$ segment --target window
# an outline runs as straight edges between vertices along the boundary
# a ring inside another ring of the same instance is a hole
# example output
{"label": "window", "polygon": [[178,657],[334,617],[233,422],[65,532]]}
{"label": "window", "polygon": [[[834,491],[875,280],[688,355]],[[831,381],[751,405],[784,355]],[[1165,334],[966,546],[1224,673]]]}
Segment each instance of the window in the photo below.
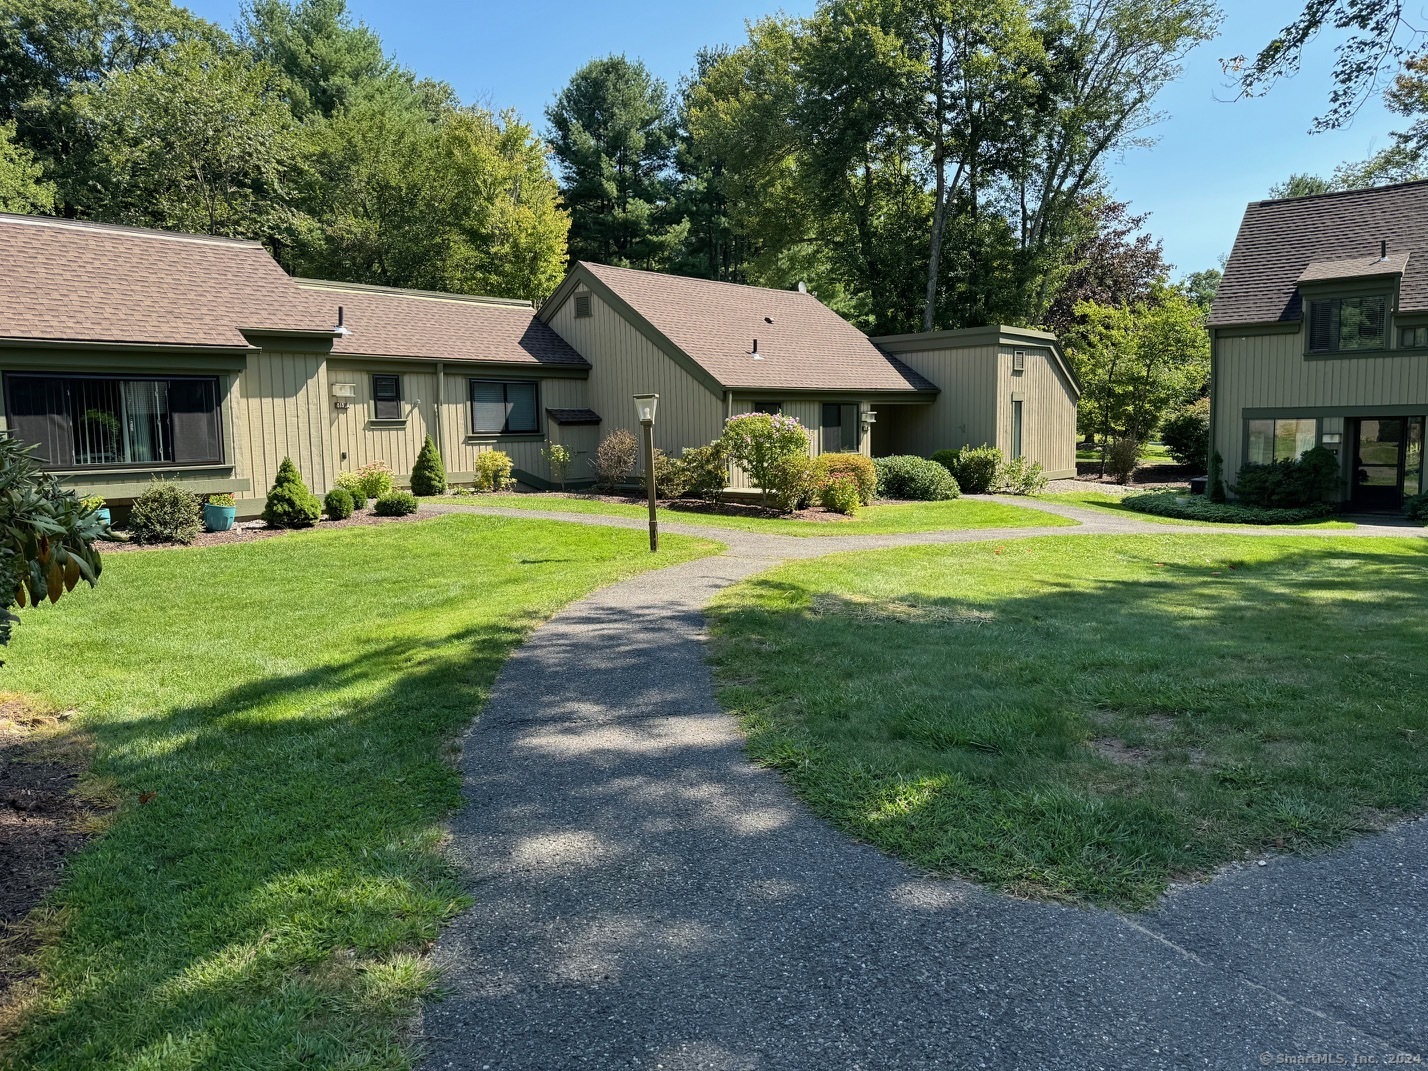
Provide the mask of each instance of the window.
{"label": "window", "polygon": [[1400,341],[1401,348],[1428,348],[1428,327],[1406,327],[1401,330]]}
{"label": "window", "polygon": [[1309,307],[1309,353],[1330,353],[1385,349],[1385,330],[1386,298],[1382,296],[1361,297],[1311,300]]}
{"label": "window", "polygon": [[1281,460],[1295,459],[1317,444],[1317,421],[1313,419],[1292,418],[1288,419],[1257,419],[1248,421],[1248,462],[1261,464]]}
{"label": "window", "polygon": [[820,449],[822,453],[847,452],[855,452],[859,450],[858,419],[858,407],[856,403],[824,403],[821,408],[821,430]]}
{"label": "window", "polygon": [[372,377],[372,390],[374,402],[374,418],[378,420],[403,420],[401,398],[401,377],[397,375],[374,375]]}
{"label": "window", "polygon": [[505,434],[534,433],[538,431],[538,384],[532,381],[505,382],[473,379],[470,383],[472,434]]}
{"label": "window", "polygon": [[580,293],[575,296],[575,318],[588,318],[592,316],[592,301],[590,293]]}
{"label": "window", "polygon": [[1012,455],[1014,459],[1023,457],[1023,400],[1012,400]]}
{"label": "window", "polygon": [[60,468],[142,465],[220,463],[223,459],[218,387],[216,378],[160,378],[58,377],[11,374],[4,377],[9,430],[15,437],[36,445],[36,456],[47,465]]}
{"label": "window", "polygon": [[775,415],[781,414],[782,408],[782,403],[775,401],[764,401],[760,402],[755,402],[753,406],[753,412],[765,413]]}

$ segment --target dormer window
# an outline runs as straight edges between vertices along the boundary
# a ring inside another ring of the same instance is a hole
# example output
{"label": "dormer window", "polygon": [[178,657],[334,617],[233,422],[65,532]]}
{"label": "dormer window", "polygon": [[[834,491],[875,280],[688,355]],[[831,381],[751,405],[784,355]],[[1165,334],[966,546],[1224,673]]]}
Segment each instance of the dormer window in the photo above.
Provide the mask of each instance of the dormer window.
{"label": "dormer window", "polygon": [[1385,349],[1387,298],[1381,295],[1368,296],[1335,298],[1314,298],[1309,301],[1309,334],[1308,349],[1310,353],[1337,353]]}

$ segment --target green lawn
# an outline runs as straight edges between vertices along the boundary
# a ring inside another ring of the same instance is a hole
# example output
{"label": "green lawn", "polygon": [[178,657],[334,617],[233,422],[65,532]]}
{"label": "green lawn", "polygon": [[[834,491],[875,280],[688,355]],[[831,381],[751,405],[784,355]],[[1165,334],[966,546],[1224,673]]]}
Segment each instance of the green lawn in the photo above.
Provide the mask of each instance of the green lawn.
{"label": "green lawn", "polygon": [[[1163,517],[1134,510],[1125,505],[1120,494],[1092,491],[1079,491],[1039,496],[1042,500],[1076,506],[1156,524],[1175,526],[1201,526],[1212,525],[1217,522],[1195,521]],[[1353,522],[1331,519],[1323,519],[1287,526],[1275,526],[1293,530],[1304,529],[1352,529],[1357,527]],[[1224,525],[1229,529],[1242,529],[1249,526],[1239,525]]]}
{"label": "green lawn", "polygon": [[43,995],[9,1057],[12,1067],[57,1069],[400,1068],[409,1063],[398,1029],[431,979],[421,954],[463,899],[442,852],[442,820],[460,803],[455,740],[481,707],[502,662],[533,626],[563,605],[614,579],[714,551],[718,544],[671,536],[653,558],[640,532],[465,515],[427,521],[290,535],[236,546],[110,555],[97,590],[78,589],[56,606],[24,611],[0,678],[0,686],[81,711],[80,724],[96,743],[96,770],[123,800],[111,830],[72,862],[50,911],[58,941],[43,955]]}
{"label": "green lawn", "polygon": [[1027,895],[1133,907],[1148,905],[1177,875],[1202,875],[1253,852],[1314,849],[1428,806],[1428,671],[1421,655],[1428,643],[1428,543],[1413,540],[1167,535],[1089,539],[1065,537],[844,554],[782,567],[727,590],[712,611],[717,675],[724,704],[742,718],[754,758],[780,769],[798,794],[835,825],[935,873],[963,875]]}
{"label": "green lawn", "polygon": [[[1139,460],[1141,464],[1175,464],[1174,459],[1165,445],[1160,443],[1149,443],[1143,447]],[[1076,453],[1076,460],[1086,462],[1101,460],[1101,452],[1099,448],[1093,449],[1083,449],[1078,446]]]}
{"label": "green lawn", "polygon": [[[1003,503],[959,499],[941,502],[877,505],[864,508],[850,521],[813,521],[721,515],[682,509],[660,508],[657,516],[661,523],[679,523],[796,536],[859,535],[906,533],[950,529],[1002,528],[1075,525],[1075,521],[1023,507]],[[530,494],[446,498],[438,501],[458,504],[627,517],[646,519],[646,506],[607,502],[578,495]]]}

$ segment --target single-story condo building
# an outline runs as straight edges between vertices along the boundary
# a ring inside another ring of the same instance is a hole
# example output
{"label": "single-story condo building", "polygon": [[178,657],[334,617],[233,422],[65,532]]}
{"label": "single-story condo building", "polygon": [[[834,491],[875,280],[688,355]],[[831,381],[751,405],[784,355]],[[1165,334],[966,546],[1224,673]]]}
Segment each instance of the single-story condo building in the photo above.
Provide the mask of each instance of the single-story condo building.
{"label": "single-story condo building", "polygon": [[1255,203],[1248,206],[1212,309],[1211,439],[1230,485],[1242,464],[1294,458],[1313,446],[1323,446],[1340,457],[1340,499],[1356,510],[1396,510],[1405,497],[1422,492],[1424,422],[1428,415],[1428,181]]}
{"label": "single-story condo building", "polygon": [[290,456],[318,494],[333,486],[337,473],[382,460],[404,481],[427,434],[433,436],[453,483],[471,482],[478,453],[499,448],[512,456],[519,481],[536,488],[552,486],[541,448],[548,440],[566,444],[577,456],[571,483],[589,483],[588,460],[602,436],[635,423],[633,395],[659,393],[656,445],[671,453],[716,439],[729,415],[758,410],[783,411],[809,428],[811,452],[919,453],[989,442],[1042,463],[1053,477],[1073,474],[1077,385],[1054,336],[1024,329],[984,328],[871,340],[803,289],[785,291],[580,263],[539,310],[526,302],[293,278],[256,242],[0,213],[0,383],[6,432],[37,445],[37,455],[70,487],[120,503],[139,494],[155,474],[175,478],[197,494],[232,492],[245,515],[256,513],[283,457]]}

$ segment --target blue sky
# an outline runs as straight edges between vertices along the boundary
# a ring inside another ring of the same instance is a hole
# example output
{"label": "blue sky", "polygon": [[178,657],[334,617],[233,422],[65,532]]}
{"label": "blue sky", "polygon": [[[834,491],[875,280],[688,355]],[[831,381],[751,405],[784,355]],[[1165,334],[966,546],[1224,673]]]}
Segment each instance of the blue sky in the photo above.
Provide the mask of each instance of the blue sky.
{"label": "blue sky", "polygon": [[[1114,194],[1151,215],[1146,227],[1164,241],[1167,257],[1181,273],[1211,266],[1230,248],[1245,202],[1266,196],[1269,186],[1296,171],[1330,172],[1341,160],[1361,158],[1384,145],[1396,122],[1375,101],[1360,114],[1351,129],[1313,136],[1306,133],[1315,115],[1324,109],[1333,40],[1317,41],[1301,74],[1262,99],[1232,102],[1218,58],[1253,51],[1293,17],[1303,0],[1224,0],[1229,11],[1220,38],[1201,47],[1186,62],[1184,75],[1159,100],[1166,117],[1151,133],[1159,139],[1154,148],[1133,150],[1109,167]],[[576,68],[590,58],[620,51],[641,59],[673,85],[689,68],[700,45],[740,42],[745,21],[778,9],[756,0],[690,3],[649,0],[599,0],[595,2],[464,3],[459,0],[348,0],[354,15],[375,29],[398,60],[422,74],[451,82],[464,99],[498,108],[511,106],[541,126],[543,109]],[[228,26],[237,18],[238,0],[200,0],[187,4],[196,13]],[[809,12],[814,3],[807,0],[782,7],[793,15]]]}

